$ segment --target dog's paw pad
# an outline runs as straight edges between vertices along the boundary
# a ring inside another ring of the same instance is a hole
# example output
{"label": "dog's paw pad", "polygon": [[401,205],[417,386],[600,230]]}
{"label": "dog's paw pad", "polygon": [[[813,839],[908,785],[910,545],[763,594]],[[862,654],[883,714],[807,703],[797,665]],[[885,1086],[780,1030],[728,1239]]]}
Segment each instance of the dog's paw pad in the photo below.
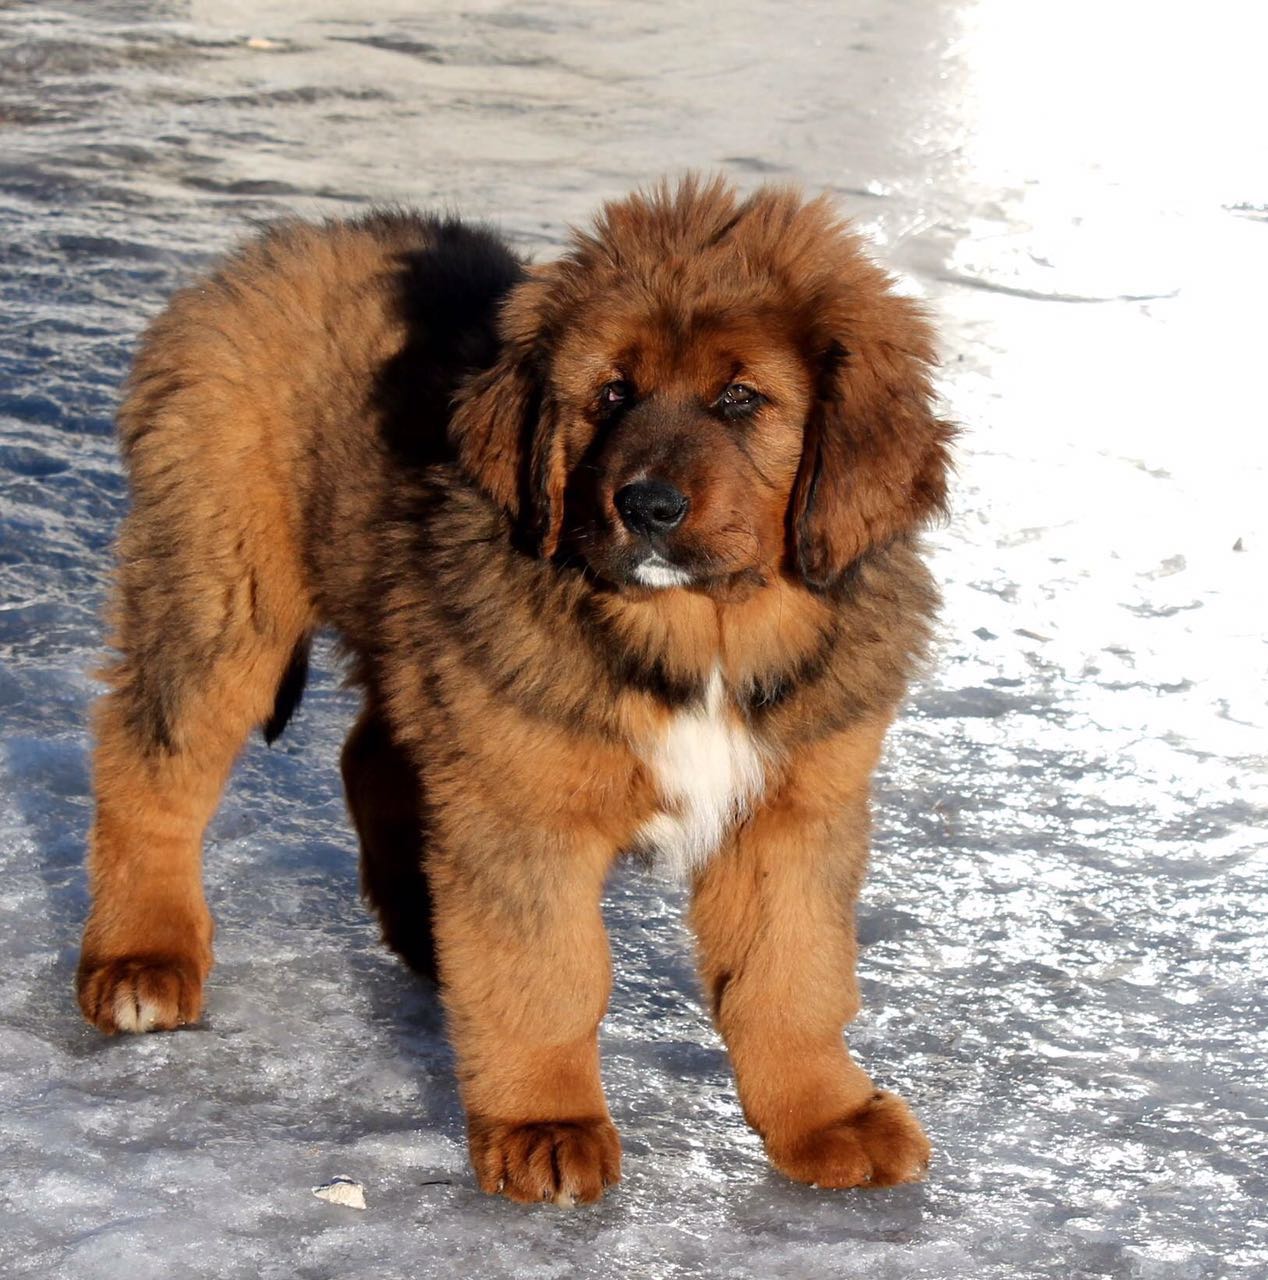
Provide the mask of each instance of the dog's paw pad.
{"label": "dog's paw pad", "polygon": [[835,1124],[821,1128],[790,1142],[769,1148],[773,1164],[794,1180],[829,1188],[865,1186],[886,1186],[922,1180],[930,1160],[930,1144],[908,1106],[894,1094],[879,1091],[860,1108]]}
{"label": "dog's paw pad", "polygon": [[475,1122],[472,1126],[471,1142],[472,1158],[481,1189],[522,1203],[549,1202],[562,1206],[597,1201],[607,1187],[616,1183],[620,1176],[620,1142],[614,1126],[607,1119],[512,1124]]}
{"label": "dog's paw pad", "polygon": [[174,957],[136,956],[82,964],[78,978],[79,1002],[86,1018],[101,1031],[111,1034],[118,1032],[141,1033],[157,1030],[171,1030],[198,1020],[202,1005],[202,979],[199,967],[195,962]]}

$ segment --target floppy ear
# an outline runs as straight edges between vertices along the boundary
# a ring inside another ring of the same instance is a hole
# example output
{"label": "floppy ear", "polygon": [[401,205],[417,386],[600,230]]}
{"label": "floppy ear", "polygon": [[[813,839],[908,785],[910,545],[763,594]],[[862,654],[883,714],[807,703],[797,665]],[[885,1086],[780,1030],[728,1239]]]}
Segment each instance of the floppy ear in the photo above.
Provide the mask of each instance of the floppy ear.
{"label": "floppy ear", "polygon": [[512,518],[546,558],[557,551],[563,514],[566,463],[558,417],[548,386],[549,362],[546,345],[547,278],[540,269],[511,290],[499,318],[500,353],[493,366],[469,379],[459,390],[448,431],[460,465],[470,480]]}
{"label": "floppy ear", "polygon": [[789,508],[793,559],[803,580],[815,590],[830,590],[864,552],[915,528],[944,508],[952,426],[934,417],[930,376],[932,345],[926,322],[906,299],[887,295],[866,322],[842,326],[845,340],[835,337],[820,347],[818,393],[807,422],[802,459]]}

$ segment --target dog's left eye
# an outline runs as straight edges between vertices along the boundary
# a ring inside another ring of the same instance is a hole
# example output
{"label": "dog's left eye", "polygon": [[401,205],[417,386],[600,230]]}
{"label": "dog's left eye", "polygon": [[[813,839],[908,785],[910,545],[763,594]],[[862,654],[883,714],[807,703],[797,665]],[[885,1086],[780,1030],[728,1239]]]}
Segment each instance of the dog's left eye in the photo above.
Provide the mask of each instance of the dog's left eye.
{"label": "dog's left eye", "polygon": [[612,409],[625,403],[630,397],[630,384],[623,380],[615,380],[605,384],[600,390],[599,399],[601,406],[606,409]]}
{"label": "dog's left eye", "polygon": [[717,403],[722,409],[741,410],[750,409],[756,406],[761,399],[760,393],[750,386],[740,383],[732,383],[726,387]]}

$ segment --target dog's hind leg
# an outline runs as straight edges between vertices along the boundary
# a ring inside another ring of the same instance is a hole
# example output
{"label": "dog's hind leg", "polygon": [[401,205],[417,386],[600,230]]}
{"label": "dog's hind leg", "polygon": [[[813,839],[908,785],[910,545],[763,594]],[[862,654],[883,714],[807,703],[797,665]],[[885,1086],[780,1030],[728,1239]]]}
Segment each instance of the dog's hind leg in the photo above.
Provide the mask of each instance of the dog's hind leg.
{"label": "dog's hind leg", "polygon": [[166,1030],[198,1019],[212,956],[212,924],[201,882],[202,838],[238,752],[252,729],[276,721],[275,703],[295,700],[294,679],[313,619],[294,555],[284,553],[285,537],[277,517],[242,487],[215,491],[216,520],[199,510],[196,495],[173,493],[167,505],[139,497],[123,528],[115,603],[115,661],[106,675],[110,688],[96,708],[94,765],[95,810],[88,860],[92,903],[84,934],[77,984],[80,1004],[86,1018],[104,1032]]}
{"label": "dog's hind leg", "polygon": [[415,971],[435,980],[436,970],[431,914],[431,897],[423,862],[423,816],[418,773],[404,751],[393,741],[387,724],[371,703],[362,714],[342,750],[341,766],[348,806],[360,839],[362,892],[379,917],[384,941]]}

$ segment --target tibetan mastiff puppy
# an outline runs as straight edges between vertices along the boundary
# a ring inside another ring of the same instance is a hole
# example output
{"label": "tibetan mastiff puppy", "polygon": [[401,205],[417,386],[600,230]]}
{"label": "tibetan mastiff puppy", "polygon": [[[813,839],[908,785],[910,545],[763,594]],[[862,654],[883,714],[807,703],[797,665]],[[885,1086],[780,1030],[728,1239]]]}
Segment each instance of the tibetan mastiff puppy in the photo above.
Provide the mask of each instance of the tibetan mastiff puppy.
{"label": "tibetan mastiff puppy", "polygon": [[687,883],[704,987],[731,1058],[744,1111],[778,1170],[817,1186],[889,1185],[921,1177],[930,1148],[912,1112],[851,1059],[841,1032],[858,1008],[853,910],[868,853],[870,778],[909,677],[925,649],[936,596],[915,535],[944,502],[951,430],[932,408],[930,326],[825,202],[771,187],[743,199],[724,184],[687,181],[615,202],[552,263],[529,267],[488,229],[400,211],[268,230],[172,301],[142,341],[118,424],[132,500],[120,537],[108,691],[96,711],[90,911],[77,979],[83,1013],[102,1032],[168,1030],[199,1019],[214,934],[200,879],[201,841],[233,763],[253,727],[276,738],[302,693],[309,638],[323,625],[337,632],[365,702],[341,760],[368,895],[391,947],[438,982],[456,1054],[478,1185],[520,1201],[592,1201],[619,1177],[620,1148],[601,1087],[597,1035],[611,984],[600,897],[615,859],[627,853],[655,862]]}

